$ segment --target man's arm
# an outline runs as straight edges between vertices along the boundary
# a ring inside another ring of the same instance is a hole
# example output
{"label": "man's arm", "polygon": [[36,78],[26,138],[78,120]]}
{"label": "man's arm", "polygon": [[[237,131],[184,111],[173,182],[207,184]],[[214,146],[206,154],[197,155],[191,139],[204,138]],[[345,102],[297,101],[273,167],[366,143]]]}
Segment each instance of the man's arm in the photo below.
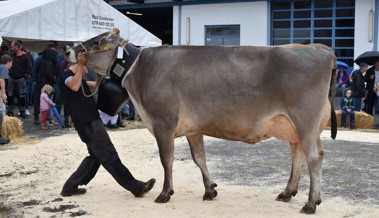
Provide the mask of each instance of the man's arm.
{"label": "man's arm", "polygon": [[25,55],[24,62],[25,60],[25,71],[24,73],[26,78],[30,78],[32,74],[32,63],[28,55]]}
{"label": "man's arm", "polygon": [[33,66],[32,71],[32,75],[33,81],[34,83],[38,82],[39,76],[40,67],[42,59],[42,56],[38,56]]}
{"label": "man's arm", "polygon": [[69,78],[65,83],[72,91],[77,92],[81,86],[83,75],[86,71],[85,67],[86,59],[85,55],[81,53],[79,53],[78,58],[78,63],[76,64],[76,68],[74,73],[74,77]]}
{"label": "man's arm", "polygon": [[6,91],[5,84],[5,80],[4,78],[0,78],[0,86],[2,95],[1,96],[3,102],[6,103],[7,99],[6,93],[5,89]]}
{"label": "man's arm", "polygon": [[96,89],[99,85],[103,77],[100,75],[96,73],[96,81],[87,81],[87,85],[88,85],[91,91]]}

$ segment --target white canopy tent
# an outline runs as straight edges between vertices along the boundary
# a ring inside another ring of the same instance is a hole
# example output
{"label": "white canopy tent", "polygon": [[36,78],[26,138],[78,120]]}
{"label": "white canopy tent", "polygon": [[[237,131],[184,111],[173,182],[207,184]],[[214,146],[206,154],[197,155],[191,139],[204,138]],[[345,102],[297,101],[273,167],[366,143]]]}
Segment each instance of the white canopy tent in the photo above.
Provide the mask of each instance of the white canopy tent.
{"label": "white canopy tent", "polygon": [[28,40],[65,41],[75,42],[84,41],[109,30],[113,27],[119,28],[121,32],[121,36],[136,45],[146,47],[157,46],[162,44],[161,40],[109,5],[102,0],[9,0],[7,1],[0,1],[0,37],[6,38],[12,38]]}

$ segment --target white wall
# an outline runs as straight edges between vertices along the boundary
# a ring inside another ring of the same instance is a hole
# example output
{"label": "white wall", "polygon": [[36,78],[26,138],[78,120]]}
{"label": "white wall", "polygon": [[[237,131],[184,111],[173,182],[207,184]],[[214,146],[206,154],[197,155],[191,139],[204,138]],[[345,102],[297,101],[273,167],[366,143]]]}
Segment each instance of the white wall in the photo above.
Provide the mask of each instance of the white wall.
{"label": "white wall", "polygon": [[[368,41],[369,29],[369,12],[372,8],[374,10],[373,0],[356,0],[355,9],[355,29],[354,50],[354,59],[362,53],[366,51],[370,51],[373,50],[373,45],[374,47],[373,41],[371,42]],[[374,38],[372,34],[373,40]]]}
{"label": "white wall", "polygon": [[[186,21],[187,17],[190,18],[190,45],[205,45],[205,25],[228,25],[235,24],[240,25],[240,45],[269,45],[269,30],[268,1],[260,1],[258,2],[236,3],[215,4],[195,5],[182,6],[181,11],[181,20],[180,18],[180,10],[179,6],[174,6],[173,17],[173,44],[176,45],[180,44],[185,45],[186,44]],[[182,28],[179,33],[179,25]],[[181,26],[178,22],[181,21]]]}

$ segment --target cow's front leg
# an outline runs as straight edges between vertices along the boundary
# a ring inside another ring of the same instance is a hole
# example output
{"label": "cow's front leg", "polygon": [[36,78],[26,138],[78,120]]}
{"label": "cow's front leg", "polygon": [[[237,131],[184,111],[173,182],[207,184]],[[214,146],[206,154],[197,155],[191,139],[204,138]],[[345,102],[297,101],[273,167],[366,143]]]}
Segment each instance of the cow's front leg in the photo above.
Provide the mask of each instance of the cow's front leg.
{"label": "cow's front leg", "polygon": [[298,186],[301,174],[305,160],[305,156],[300,143],[290,143],[291,147],[292,164],[292,168],[289,180],[285,189],[282,193],[277,196],[276,200],[286,202],[290,201],[291,198],[297,194]]}
{"label": "cow's front leg", "polygon": [[216,186],[217,188],[217,184],[212,182],[210,178],[209,172],[207,168],[206,161],[206,156],[204,144],[203,135],[195,135],[193,136],[187,136],[187,139],[189,143],[193,160],[200,169],[202,174],[204,186],[205,188],[205,192],[203,196],[203,200],[211,200],[217,196],[217,192],[215,189]]}
{"label": "cow's front leg", "polygon": [[170,196],[174,194],[173,185],[172,173],[174,154],[174,139],[173,135],[174,134],[169,131],[165,130],[162,131],[154,129],[154,135],[155,135],[159,150],[161,162],[164,169],[164,177],[165,175],[164,182],[162,191],[160,194],[155,200],[156,203],[165,203],[169,201],[170,200]]}
{"label": "cow's front leg", "polygon": [[304,206],[301,211],[302,213],[311,214],[315,213],[317,204],[318,206],[321,202],[321,198],[320,194],[321,184],[322,162],[324,154],[320,141],[320,139],[318,136],[317,142],[312,144],[310,142],[308,147],[303,146],[303,148],[306,158],[309,170],[310,180],[310,186],[308,202]]}

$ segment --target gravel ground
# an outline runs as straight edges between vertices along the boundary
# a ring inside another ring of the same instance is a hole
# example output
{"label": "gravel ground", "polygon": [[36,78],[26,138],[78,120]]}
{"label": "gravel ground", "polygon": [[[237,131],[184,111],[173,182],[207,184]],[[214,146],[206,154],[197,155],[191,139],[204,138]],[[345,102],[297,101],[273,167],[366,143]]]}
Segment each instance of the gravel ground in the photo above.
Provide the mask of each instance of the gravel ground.
{"label": "gravel ground", "polygon": [[[238,185],[255,186],[278,186],[284,189],[290,174],[291,166],[290,146],[287,142],[274,139],[268,140],[252,145],[246,143],[229,141],[214,138],[206,140],[207,160],[209,170],[215,182],[219,180],[232,184]],[[324,199],[335,197],[340,197],[357,202],[367,202],[379,204],[379,144],[355,141],[351,141],[322,139],[322,143],[325,153],[323,164],[322,191],[322,198]],[[176,147],[176,159],[193,161],[187,144],[183,143],[184,144]],[[309,189],[309,175],[305,164],[298,191],[308,193]]]}

